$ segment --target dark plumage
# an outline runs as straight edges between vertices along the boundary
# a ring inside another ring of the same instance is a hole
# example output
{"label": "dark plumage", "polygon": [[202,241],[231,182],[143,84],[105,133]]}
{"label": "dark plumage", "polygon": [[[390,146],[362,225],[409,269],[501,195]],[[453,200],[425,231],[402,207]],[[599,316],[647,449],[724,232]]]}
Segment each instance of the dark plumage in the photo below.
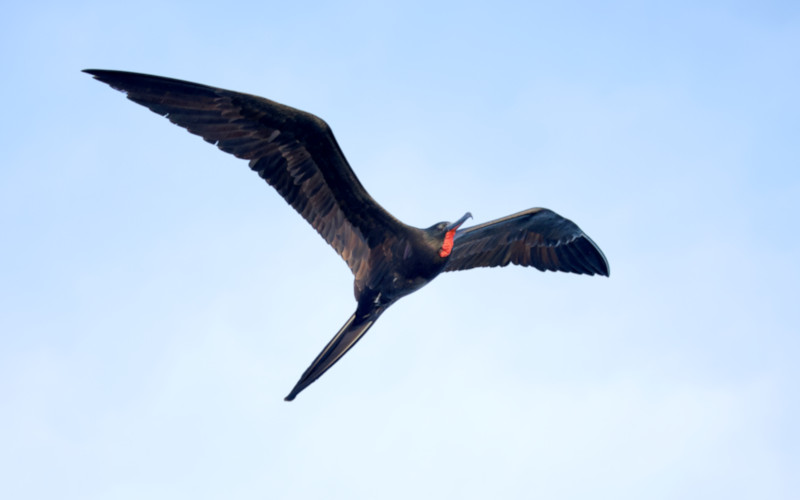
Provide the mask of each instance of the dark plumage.
{"label": "dark plumage", "polygon": [[471,214],[466,214],[455,223],[442,222],[425,229],[411,227],[399,221],[372,199],[352,171],[327,124],[316,116],[260,97],[163,77],[109,70],[84,70],[95,78],[127,94],[129,99],[148,108],[229,153],[249,161],[250,167],[272,186],[343,258],[353,273],[356,311],[307,369],[285,400],[291,400],[332,366],[359,340],[386,309],[400,298],[422,287],[442,272],[514,264],[545,270],[609,276],[608,263],[599,248],[572,222],[547,209],[535,208],[466,229],[458,229]]}

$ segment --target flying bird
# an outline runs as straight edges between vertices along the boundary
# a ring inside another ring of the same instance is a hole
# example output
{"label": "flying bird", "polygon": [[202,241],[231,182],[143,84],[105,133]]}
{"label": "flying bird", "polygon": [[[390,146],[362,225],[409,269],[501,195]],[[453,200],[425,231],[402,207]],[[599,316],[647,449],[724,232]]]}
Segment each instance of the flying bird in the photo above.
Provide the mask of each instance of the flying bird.
{"label": "flying bird", "polygon": [[513,264],[545,270],[609,276],[608,262],[599,247],[573,222],[545,208],[534,208],[475,226],[462,228],[462,224],[472,215],[468,212],[454,222],[440,222],[423,229],[404,224],[379,205],[364,188],[349,165],[329,126],[317,116],[261,97],[174,79],[128,72],[90,69],[84,71],[125,94],[131,100],[150,109],[228,153],[249,161],[249,166],[281,195],[322,237],[342,257],[353,273],[356,310],[305,371],[285,400],[290,401],[322,375],[358,342],[386,309],[402,297],[419,289],[443,272]]}

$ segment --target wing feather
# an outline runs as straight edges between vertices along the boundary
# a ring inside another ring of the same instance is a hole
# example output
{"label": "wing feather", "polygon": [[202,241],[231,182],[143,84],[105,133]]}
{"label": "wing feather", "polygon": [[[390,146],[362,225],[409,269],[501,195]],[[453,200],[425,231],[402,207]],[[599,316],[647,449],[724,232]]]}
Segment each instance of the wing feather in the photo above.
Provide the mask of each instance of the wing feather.
{"label": "wing feather", "polygon": [[358,281],[366,272],[370,249],[392,234],[399,235],[408,229],[373,200],[352,171],[327,124],[314,115],[259,97],[179,80],[134,73],[103,70],[84,70],[97,79],[126,94],[129,99],[148,108],[209,142],[225,152],[249,161],[250,168],[274,188],[337,252],[346,262]]}
{"label": "wing feather", "polygon": [[558,271],[592,275],[596,274],[609,276],[608,262],[600,249],[576,224],[548,209],[534,208],[516,214],[458,231],[455,236],[453,251],[443,271],[463,270],[478,267],[501,267],[510,264],[534,267],[543,271]]}

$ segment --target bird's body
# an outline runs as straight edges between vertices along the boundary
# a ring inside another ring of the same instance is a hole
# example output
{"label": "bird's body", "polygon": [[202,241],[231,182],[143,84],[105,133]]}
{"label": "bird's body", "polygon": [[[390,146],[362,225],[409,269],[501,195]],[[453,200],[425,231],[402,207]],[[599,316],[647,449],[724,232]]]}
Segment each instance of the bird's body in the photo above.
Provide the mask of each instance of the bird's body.
{"label": "bird's body", "polygon": [[307,369],[286,399],[291,400],[332,366],[360,339],[386,309],[399,299],[421,288],[442,272],[481,267],[505,266],[510,263],[546,270],[608,275],[608,263],[599,248],[572,222],[547,209],[534,208],[490,222],[464,229],[459,228],[471,215],[467,213],[454,223],[441,222],[426,229],[415,228],[399,221],[372,199],[353,173],[327,124],[318,117],[260,97],[168,78],[119,71],[85,70],[96,78],[127,94],[129,99],[147,107],[229,153],[249,161],[250,167],[278,191],[344,259],[353,273],[356,311]]}

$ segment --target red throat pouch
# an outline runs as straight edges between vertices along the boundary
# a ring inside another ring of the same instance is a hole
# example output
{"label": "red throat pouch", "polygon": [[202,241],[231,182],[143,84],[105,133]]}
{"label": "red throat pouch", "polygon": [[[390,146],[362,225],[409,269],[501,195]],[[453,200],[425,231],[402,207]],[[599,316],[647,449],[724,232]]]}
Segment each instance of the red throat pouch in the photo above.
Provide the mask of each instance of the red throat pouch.
{"label": "red throat pouch", "polygon": [[454,238],[456,229],[452,229],[446,233],[444,241],[442,247],[439,252],[440,257],[444,258],[450,255],[451,252],[454,245]]}

